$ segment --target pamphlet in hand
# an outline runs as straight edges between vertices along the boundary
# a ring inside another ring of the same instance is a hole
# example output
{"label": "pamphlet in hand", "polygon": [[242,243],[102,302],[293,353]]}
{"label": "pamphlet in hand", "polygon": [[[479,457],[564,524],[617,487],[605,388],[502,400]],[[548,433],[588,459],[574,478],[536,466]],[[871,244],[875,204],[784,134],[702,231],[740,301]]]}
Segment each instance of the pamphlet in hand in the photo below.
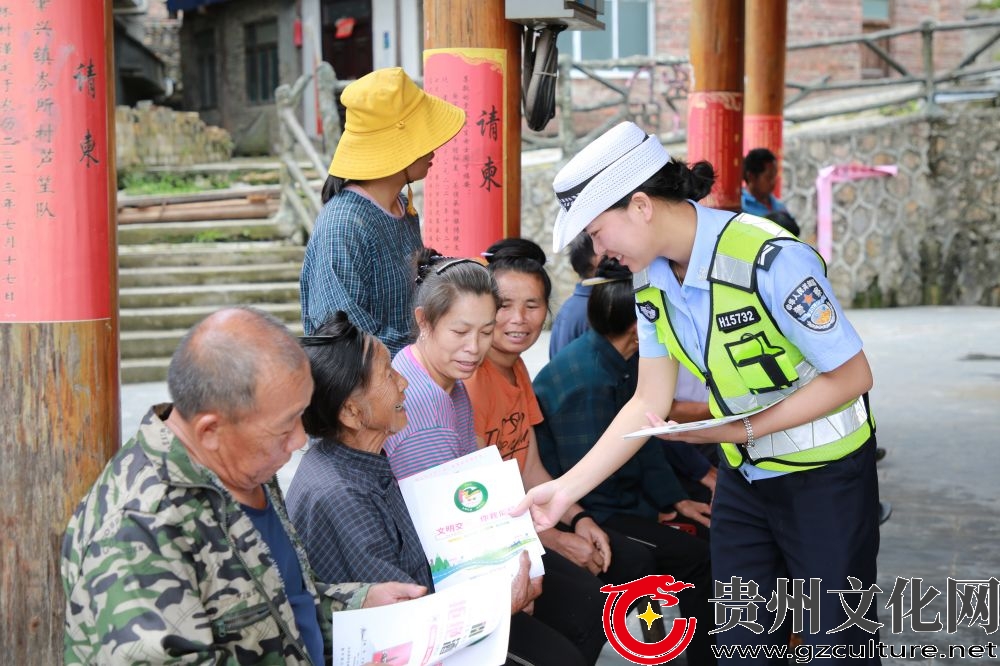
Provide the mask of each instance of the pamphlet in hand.
{"label": "pamphlet in hand", "polygon": [[647,437],[663,434],[678,433],[706,429],[722,425],[745,418],[763,411],[784,399],[784,395],[780,399],[769,405],[752,410],[741,414],[684,423],[672,423],[662,426],[644,428],[624,435],[624,439]]}
{"label": "pamphlet in hand", "polygon": [[530,577],[544,574],[541,557],[544,552],[529,515],[512,516],[508,513],[525,495],[516,460],[502,461],[496,448],[490,446],[400,481],[399,486],[431,568],[435,589],[439,590],[498,568],[509,572],[510,578],[517,573],[520,552],[527,549],[531,562]]}
{"label": "pamphlet in hand", "polygon": [[332,633],[333,655],[332,666],[361,666],[372,663],[386,663],[398,666],[433,664],[444,664],[448,666],[498,666],[506,661],[510,624],[510,580],[504,573],[497,571],[414,600],[359,610],[341,611],[333,614]]}

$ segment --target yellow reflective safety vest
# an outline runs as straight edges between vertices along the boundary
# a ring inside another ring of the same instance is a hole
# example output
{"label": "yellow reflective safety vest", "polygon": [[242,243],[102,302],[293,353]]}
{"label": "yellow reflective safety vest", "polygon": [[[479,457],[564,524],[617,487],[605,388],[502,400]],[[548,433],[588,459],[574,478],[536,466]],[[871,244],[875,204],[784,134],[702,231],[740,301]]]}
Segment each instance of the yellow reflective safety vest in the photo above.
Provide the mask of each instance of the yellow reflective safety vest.
{"label": "yellow reflective safety vest", "polygon": [[[708,386],[710,411],[716,417],[739,414],[772,405],[807,384],[820,373],[782,333],[757,291],[756,273],[759,267],[765,270],[781,248],[774,240],[794,237],[778,225],[765,219],[740,213],[727,223],[716,244],[708,275],[711,294],[711,320],[705,345],[704,374],[681,346],[670,323],[670,312],[664,292],[649,284],[645,270],[634,277],[635,296],[638,310],[654,323],[659,341],[667,348],[668,352]],[[849,455],[866,442],[874,431],[874,424],[863,396],[810,423],[756,439],[752,448],[730,443],[721,443],[726,462],[734,468],[747,461],[765,470],[789,472],[816,468]],[[829,316],[833,313],[818,311],[814,317]]]}

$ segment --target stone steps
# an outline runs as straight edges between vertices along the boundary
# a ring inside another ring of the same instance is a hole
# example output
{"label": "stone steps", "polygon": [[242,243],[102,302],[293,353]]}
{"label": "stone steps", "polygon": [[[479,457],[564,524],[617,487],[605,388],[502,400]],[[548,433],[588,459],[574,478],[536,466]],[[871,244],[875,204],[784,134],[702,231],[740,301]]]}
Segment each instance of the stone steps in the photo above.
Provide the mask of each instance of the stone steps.
{"label": "stone steps", "polygon": [[139,223],[120,225],[118,232],[119,245],[179,243],[214,243],[282,239],[284,236],[276,224],[267,219],[241,219],[233,220],[223,219],[187,222]]}
{"label": "stone steps", "polygon": [[121,269],[142,268],[152,266],[168,267],[185,266],[210,266],[214,267],[236,265],[243,266],[260,263],[266,264],[293,263],[301,265],[304,254],[304,247],[279,240],[270,241],[211,243],[181,243],[126,245],[119,245],[119,265]]}
{"label": "stone steps", "polygon": [[252,284],[235,284],[138,287],[120,288],[119,295],[121,308],[136,308],[178,306],[212,306],[251,305],[266,303],[298,302],[298,282],[264,282]]}
{"label": "stone steps", "polygon": [[[190,327],[185,328],[161,330],[122,331],[120,337],[120,348],[122,358],[136,361],[169,360],[181,339],[188,331]],[[302,327],[301,322],[289,322],[288,327],[297,335],[302,335]]]}
{"label": "stone steps", "polygon": [[[124,383],[165,381],[170,357],[184,334],[199,320],[225,306],[250,305],[271,313],[297,333],[301,333],[298,280],[305,248],[289,240],[287,232],[266,215],[274,208],[260,206],[260,218],[233,219],[227,215],[241,205],[240,215],[246,215],[246,203],[237,199],[230,202],[222,200],[204,208],[218,213],[220,219],[198,219],[191,221],[129,222],[118,224],[121,377]],[[189,203],[173,204],[163,203],[163,219],[182,217],[182,210],[172,211],[171,205],[191,207]]]}
{"label": "stone steps", "polygon": [[[145,329],[154,330],[188,329],[206,316],[219,309],[213,305],[206,306],[133,308],[122,309],[120,315],[120,325],[122,333],[141,331]],[[279,303],[255,303],[254,307],[269,313],[290,326],[300,321],[300,307],[297,298],[295,302]]]}
{"label": "stone steps", "polygon": [[173,266],[165,267],[155,266],[139,268],[121,268],[119,275],[119,288],[167,286],[200,286],[265,282],[294,282],[298,280],[302,264],[291,262],[273,264],[269,263],[263,264],[211,266]]}

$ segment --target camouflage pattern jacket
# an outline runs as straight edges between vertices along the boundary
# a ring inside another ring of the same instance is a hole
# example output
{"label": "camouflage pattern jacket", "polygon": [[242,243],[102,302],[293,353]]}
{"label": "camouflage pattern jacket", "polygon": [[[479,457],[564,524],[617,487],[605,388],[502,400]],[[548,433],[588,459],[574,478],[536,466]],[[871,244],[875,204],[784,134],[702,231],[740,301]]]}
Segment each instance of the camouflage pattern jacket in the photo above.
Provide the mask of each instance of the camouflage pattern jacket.
{"label": "camouflage pattern jacket", "polygon": [[[190,458],[182,444],[164,422],[171,405],[157,405],[144,418],[138,432],[109,463],[71,518],[62,547],[62,576],[67,601],[65,631],[65,664],[311,664],[298,630],[277,568],[259,532],[213,473]],[[330,586],[315,583],[300,543],[288,519],[281,493],[275,483],[267,492],[295,546],[307,586],[317,600],[317,611],[329,660],[332,611],[361,607],[369,586],[352,583]]]}

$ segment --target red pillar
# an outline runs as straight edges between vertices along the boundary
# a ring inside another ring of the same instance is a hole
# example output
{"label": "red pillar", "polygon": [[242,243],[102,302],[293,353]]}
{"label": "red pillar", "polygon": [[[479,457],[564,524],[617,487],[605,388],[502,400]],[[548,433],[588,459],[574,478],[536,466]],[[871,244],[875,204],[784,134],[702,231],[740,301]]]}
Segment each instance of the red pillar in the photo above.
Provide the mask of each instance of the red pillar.
{"label": "red pillar", "polygon": [[113,35],[110,0],[0,0],[0,374],[0,453],[0,487],[5,492],[0,508],[0,652],[10,664],[53,664],[62,662],[63,596],[59,572],[61,538],[72,510],[119,444],[118,339],[113,120]]}
{"label": "red pillar", "polygon": [[707,160],[716,168],[717,181],[705,203],[712,206],[736,210],[740,207],[743,111],[744,15],[744,0],[701,0],[692,11],[690,27],[690,57],[693,74],[693,82],[689,102],[687,161],[691,163]]}
{"label": "red pillar", "polygon": [[778,158],[778,170],[779,178],[774,194],[780,197],[783,144],[783,108],[787,28],[787,0],[746,0],[746,27],[745,60],[746,82],[743,147],[743,154],[754,148],[769,148]]}
{"label": "red pillar", "polygon": [[520,105],[520,44],[521,26],[505,19],[504,0],[424,0],[425,34],[424,89],[465,109],[467,116],[466,127],[437,153],[426,181],[422,217],[425,244],[451,256],[476,256],[495,240],[520,235],[521,124]]}

